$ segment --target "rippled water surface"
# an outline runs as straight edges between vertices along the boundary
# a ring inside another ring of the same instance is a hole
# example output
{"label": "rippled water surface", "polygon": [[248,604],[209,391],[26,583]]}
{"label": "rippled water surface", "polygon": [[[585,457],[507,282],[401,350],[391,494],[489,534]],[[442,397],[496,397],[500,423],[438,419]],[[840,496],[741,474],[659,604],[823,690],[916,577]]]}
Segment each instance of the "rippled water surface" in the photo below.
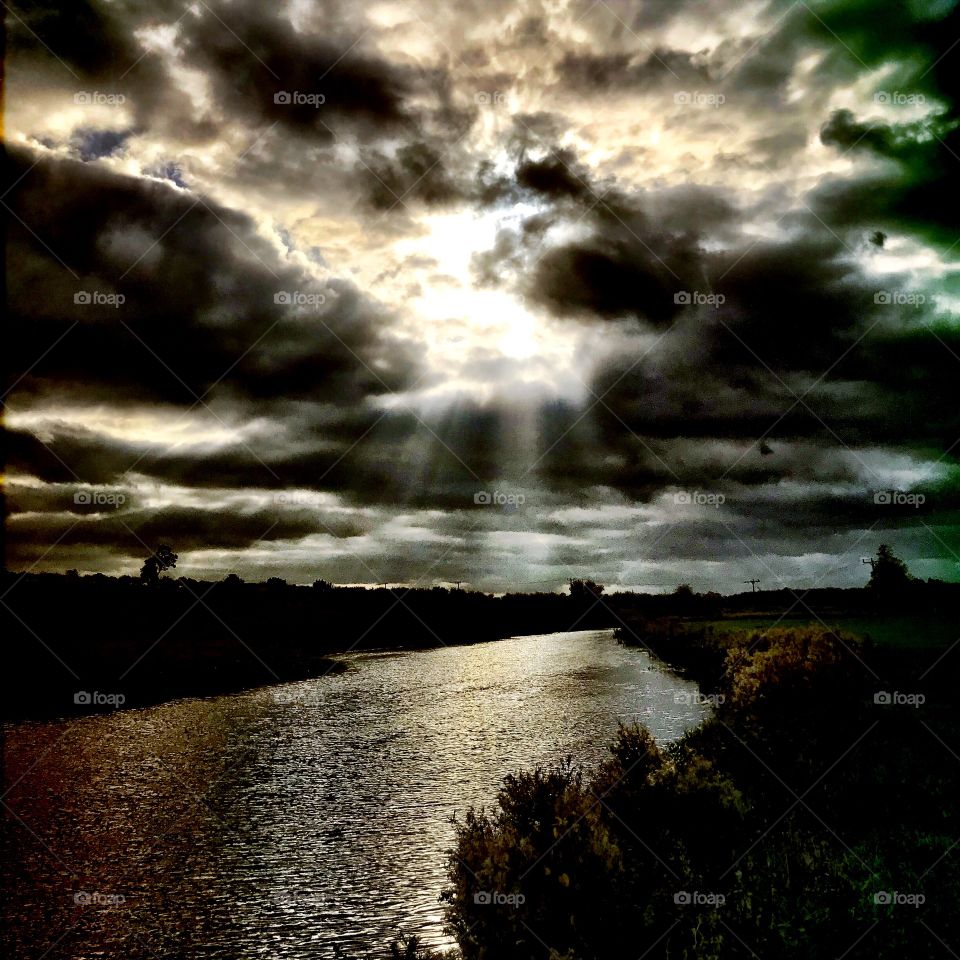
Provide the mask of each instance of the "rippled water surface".
{"label": "rippled water surface", "polygon": [[5,841],[11,861],[3,897],[17,956],[56,958],[305,958],[378,955],[400,928],[423,934],[429,943],[446,947],[439,899],[452,832],[450,817],[473,805],[490,804],[505,773],[570,756],[590,768],[604,758],[618,720],[644,723],[661,742],[675,738],[701,719],[705,708],[683,701],[696,690],[637,651],[619,647],[607,630],[521,638],[434,651],[349,655],[345,674],[212,699],[184,701],[113,715],[7,728],[5,747]]}

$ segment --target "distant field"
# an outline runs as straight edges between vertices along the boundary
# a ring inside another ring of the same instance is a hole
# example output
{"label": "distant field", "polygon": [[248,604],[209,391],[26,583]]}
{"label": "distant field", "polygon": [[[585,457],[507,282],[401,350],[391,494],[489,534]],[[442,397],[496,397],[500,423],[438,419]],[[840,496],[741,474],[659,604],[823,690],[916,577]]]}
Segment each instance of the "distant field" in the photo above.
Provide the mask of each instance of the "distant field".
{"label": "distant field", "polygon": [[765,629],[775,625],[781,627],[798,626],[814,623],[823,623],[863,637],[869,637],[879,645],[901,648],[948,647],[960,639],[960,624],[954,618],[911,616],[846,617],[825,617],[821,622],[809,616],[780,618],[775,616],[734,618],[706,621],[705,625],[711,626],[720,634],[742,630]]}

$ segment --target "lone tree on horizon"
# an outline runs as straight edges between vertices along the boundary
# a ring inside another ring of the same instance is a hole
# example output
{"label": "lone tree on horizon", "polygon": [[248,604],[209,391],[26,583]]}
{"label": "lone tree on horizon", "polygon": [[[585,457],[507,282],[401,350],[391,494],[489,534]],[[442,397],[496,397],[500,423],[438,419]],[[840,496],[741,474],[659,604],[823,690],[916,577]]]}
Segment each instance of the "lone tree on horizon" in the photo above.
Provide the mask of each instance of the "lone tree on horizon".
{"label": "lone tree on horizon", "polygon": [[871,565],[872,569],[868,588],[882,595],[892,596],[903,592],[914,580],[903,560],[895,556],[891,548],[885,544],[881,544],[878,550],[876,558]]}
{"label": "lone tree on horizon", "polygon": [[159,582],[161,572],[176,566],[178,555],[174,553],[169,545],[161,544],[157,548],[154,554],[145,560],[139,574],[141,580],[146,584],[153,585]]}
{"label": "lone tree on horizon", "polygon": [[571,598],[586,599],[598,599],[604,592],[604,586],[589,580],[575,579],[570,581],[569,588]]}

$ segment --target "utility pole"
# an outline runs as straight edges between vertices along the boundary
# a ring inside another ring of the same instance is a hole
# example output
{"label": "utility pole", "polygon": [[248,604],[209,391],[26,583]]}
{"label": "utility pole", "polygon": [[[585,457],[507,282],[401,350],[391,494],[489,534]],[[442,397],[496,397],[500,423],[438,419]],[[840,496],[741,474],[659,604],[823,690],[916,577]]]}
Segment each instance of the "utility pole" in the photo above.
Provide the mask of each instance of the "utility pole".
{"label": "utility pole", "polygon": [[869,558],[862,558],[862,563],[870,565],[873,570],[877,562],[875,558],[871,557]]}
{"label": "utility pole", "polygon": [[750,583],[752,587],[752,592],[756,592],[757,585],[760,583],[759,579],[753,578],[755,579],[745,580],[744,583]]}

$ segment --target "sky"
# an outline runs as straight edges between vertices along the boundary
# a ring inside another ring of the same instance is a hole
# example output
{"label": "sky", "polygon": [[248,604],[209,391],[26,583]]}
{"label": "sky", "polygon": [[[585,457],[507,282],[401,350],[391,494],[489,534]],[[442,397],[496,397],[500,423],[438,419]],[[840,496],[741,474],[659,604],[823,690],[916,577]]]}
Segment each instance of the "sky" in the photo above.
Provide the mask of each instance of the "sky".
{"label": "sky", "polygon": [[134,573],[160,542],[173,546],[181,576],[428,585],[455,583],[489,591],[558,589],[572,577],[589,577],[614,590],[742,590],[749,577],[766,587],[861,586],[870,570],[860,561],[886,541],[920,577],[960,580],[960,111],[960,12],[943,0],[805,2],[730,0],[516,0],[361,2],[221,0],[74,0],[63,6],[42,1],[8,6],[4,121],[10,174],[2,199],[7,215],[7,565],[14,570]]}

